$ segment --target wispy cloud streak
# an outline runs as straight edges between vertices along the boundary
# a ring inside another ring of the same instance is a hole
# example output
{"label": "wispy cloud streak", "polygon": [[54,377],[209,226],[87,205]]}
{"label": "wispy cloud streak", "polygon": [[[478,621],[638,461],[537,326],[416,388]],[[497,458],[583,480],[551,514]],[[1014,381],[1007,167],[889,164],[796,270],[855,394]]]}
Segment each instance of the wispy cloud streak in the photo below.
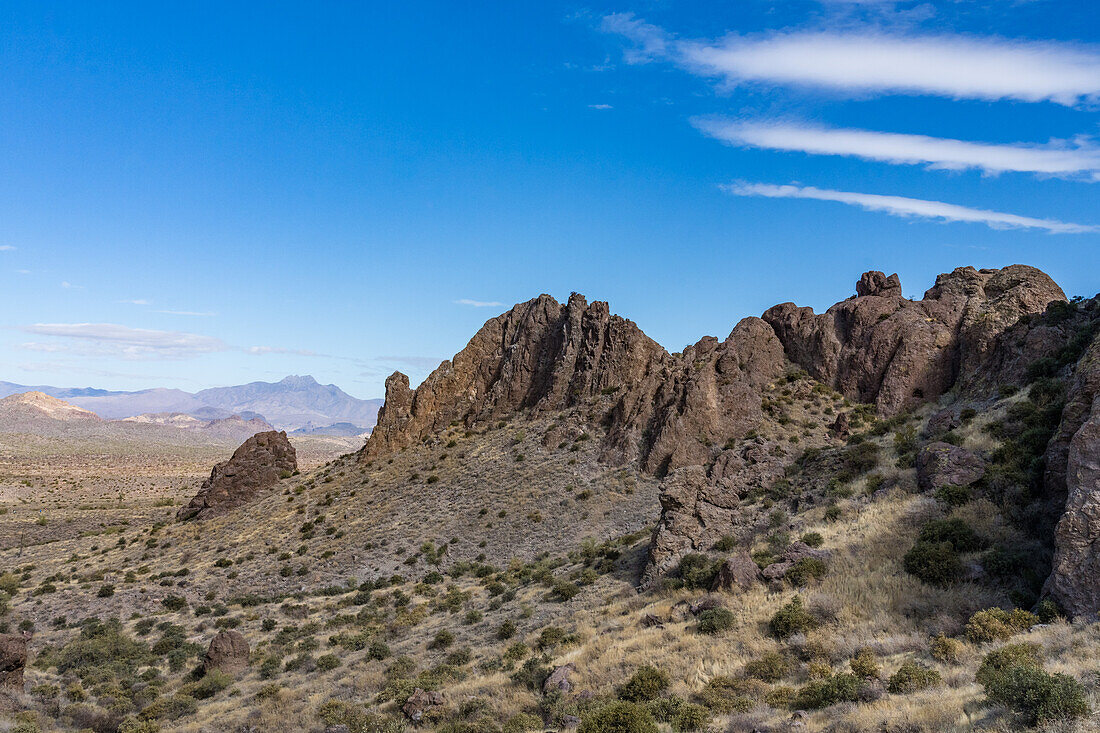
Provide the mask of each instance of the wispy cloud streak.
{"label": "wispy cloud streak", "polygon": [[1100,181],[1100,149],[1094,141],[1082,138],[1073,143],[1053,142],[1043,145],[983,143],[918,135],[822,127],[803,124],[762,121],[736,121],[718,118],[696,118],[692,123],[704,134],[731,145],[821,155],[847,156],[896,164],[924,165],[930,168],[957,171],[972,169],[988,174],[1017,172]]}
{"label": "wispy cloud streak", "polygon": [[843,203],[870,211],[883,212],[897,217],[930,219],[945,222],[960,222],[981,223],[995,229],[1037,229],[1059,234],[1100,232],[1100,226],[1062,222],[1057,220],[1035,218],[1000,212],[972,208],[936,201],[886,195],[849,192],[792,185],[780,185],[741,182],[721,187],[731,195],[776,198],[805,199]]}

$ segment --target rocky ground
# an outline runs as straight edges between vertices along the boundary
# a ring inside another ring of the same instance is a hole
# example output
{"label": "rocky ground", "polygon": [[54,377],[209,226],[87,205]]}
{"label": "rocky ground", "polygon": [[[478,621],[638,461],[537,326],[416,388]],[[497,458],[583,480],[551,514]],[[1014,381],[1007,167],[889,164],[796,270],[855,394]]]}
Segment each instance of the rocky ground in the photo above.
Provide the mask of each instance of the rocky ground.
{"label": "rocky ground", "polygon": [[[415,391],[395,374],[374,436],[363,451],[316,466],[283,464],[278,447],[247,446],[214,471],[202,496],[206,519],[175,515],[197,493],[201,477],[156,485],[173,500],[122,519],[101,495],[72,530],[0,550],[4,631],[0,660],[13,730],[396,731],[414,727],[455,731],[821,730],[838,731],[1093,730],[1098,691],[1100,574],[1093,572],[1095,473],[1100,301],[1069,301],[1042,272],[1020,267],[944,274],[920,302],[903,298],[897,278],[868,272],[852,297],[822,315],[787,303],[739,324],[725,341],[710,338],[670,355],[602,304],[537,298],[494,320]],[[54,478],[27,487],[23,499],[87,491]]]}

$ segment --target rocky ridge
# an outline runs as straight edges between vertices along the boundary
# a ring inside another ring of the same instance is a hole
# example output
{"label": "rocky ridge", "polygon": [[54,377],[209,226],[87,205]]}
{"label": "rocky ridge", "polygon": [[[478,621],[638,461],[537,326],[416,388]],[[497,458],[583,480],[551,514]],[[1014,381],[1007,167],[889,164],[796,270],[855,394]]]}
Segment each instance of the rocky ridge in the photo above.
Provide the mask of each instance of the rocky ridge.
{"label": "rocky ridge", "polygon": [[194,498],[176,514],[179,520],[205,519],[225,513],[250,501],[261,491],[268,488],[297,470],[296,452],[284,432],[270,431],[254,435],[243,443],[229,460],[216,465]]}

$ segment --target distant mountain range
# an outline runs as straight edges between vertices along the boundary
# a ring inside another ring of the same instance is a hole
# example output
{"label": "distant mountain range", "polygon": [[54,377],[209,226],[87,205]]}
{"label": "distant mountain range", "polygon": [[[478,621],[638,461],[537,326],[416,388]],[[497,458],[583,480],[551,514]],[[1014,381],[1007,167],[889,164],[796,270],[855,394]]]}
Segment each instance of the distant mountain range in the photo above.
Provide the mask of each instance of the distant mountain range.
{"label": "distant mountain range", "polygon": [[162,422],[171,414],[193,417],[203,421],[226,419],[236,415],[245,420],[262,420],[279,429],[291,431],[301,430],[314,434],[324,434],[329,427],[339,435],[368,432],[374,425],[382,399],[363,400],[352,397],[334,385],[321,385],[311,376],[289,376],[277,383],[259,381],[237,386],[213,388],[191,393],[177,389],[159,388],[128,392],[86,388],[62,388],[42,385],[30,386],[0,381],[0,397],[35,391],[63,400],[109,420],[146,416],[147,422]]}

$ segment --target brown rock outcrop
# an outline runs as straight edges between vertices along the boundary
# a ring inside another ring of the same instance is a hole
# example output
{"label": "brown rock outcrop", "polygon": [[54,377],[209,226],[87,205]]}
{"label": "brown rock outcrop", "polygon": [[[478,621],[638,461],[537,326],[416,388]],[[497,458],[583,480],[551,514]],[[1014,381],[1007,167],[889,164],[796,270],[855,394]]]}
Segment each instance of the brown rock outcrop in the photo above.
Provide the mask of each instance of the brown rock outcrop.
{"label": "brown rock outcrop", "polygon": [[23,635],[0,634],[0,692],[17,693],[22,693],[24,684],[24,672],[27,660],[27,640]]}
{"label": "brown rock outcrop", "polygon": [[203,668],[204,672],[216,670],[232,675],[238,675],[246,671],[249,665],[250,648],[242,634],[234,630],[222,630],[211,640],[203,661]]}
{"label": "brown rock outcrop", "polygon": [[401,708],[406,717],[415,724],[419,724],[428,712],[444,703],[443,695],[435,691],[426,691],[421,688],[416,688]]}
{"label": "brown rock outcrop", "polygon": [[603,460],[619,465],[635,461],[652,474],[706,461],[713,453],[712,445],[746,433],[760,420],[759,387],[781,374],[785,364],[782,346],[768,325],[758,318],[747,318],[737,325],[724,342],[710,336],[674,356],[644,335],[633,322],[611,315],[605,302],[588,302],[575,293],[564,306],[545,294],[489,321],[452,361],[446,361],[413,392],[406,376],[397,372],[386,381],[387,395],[378,422],[360,457],[365,461],[415,443],[457,421],[472,428],[520,413],[536,416],[604,399],[599,418],[606,430],[601,447]]}
{"label": "brown rock outcrop", "polygon": [[760,568],[748,553],[743,550],[723,560],[710,590],[732,592],[743,591],[747,590],[757,583],[761,577]]}
{"label": "brown rock outcrop", "polygon": [[1047,276],[1033,267],[1014,265],[998,270],[977,270],[968,266],[940,276],[920,301],[905,300],[895,275],[888,278],[880,272],[865,273],[857,286],[857,296],[837,304],[821,315],[791,303],[778,304],[763,315],[783,343],[788,357],[815,377],[855,400],[875,403],[880,413],[890,415],[941,395],[953,385],[960,373],[976,369],[988,356],[998,335],[1024,315],[1040,312],[1052,301],[1065,300],[1064,292]]}
{"label": "brown rock outcrop", "polygon": [[260,492],[278,482],[280,478],[297,470],[296,453],[284,432],[269,431],[252,436],[239,447],[228,461],[217,464],[194,498],[176,514],[178,520],[205,519],[222,514],[248,503]]}
{"label": "brown rock outcrop", "polygon": [[962,486],[969,486],[983,477],[985,473],[985,465],[982,459],[965,449],[945,442],[933,442],[922,446],[917,456],[916,465],[918,484],[921,490],[927,491],[937,489],[947,485]]}

